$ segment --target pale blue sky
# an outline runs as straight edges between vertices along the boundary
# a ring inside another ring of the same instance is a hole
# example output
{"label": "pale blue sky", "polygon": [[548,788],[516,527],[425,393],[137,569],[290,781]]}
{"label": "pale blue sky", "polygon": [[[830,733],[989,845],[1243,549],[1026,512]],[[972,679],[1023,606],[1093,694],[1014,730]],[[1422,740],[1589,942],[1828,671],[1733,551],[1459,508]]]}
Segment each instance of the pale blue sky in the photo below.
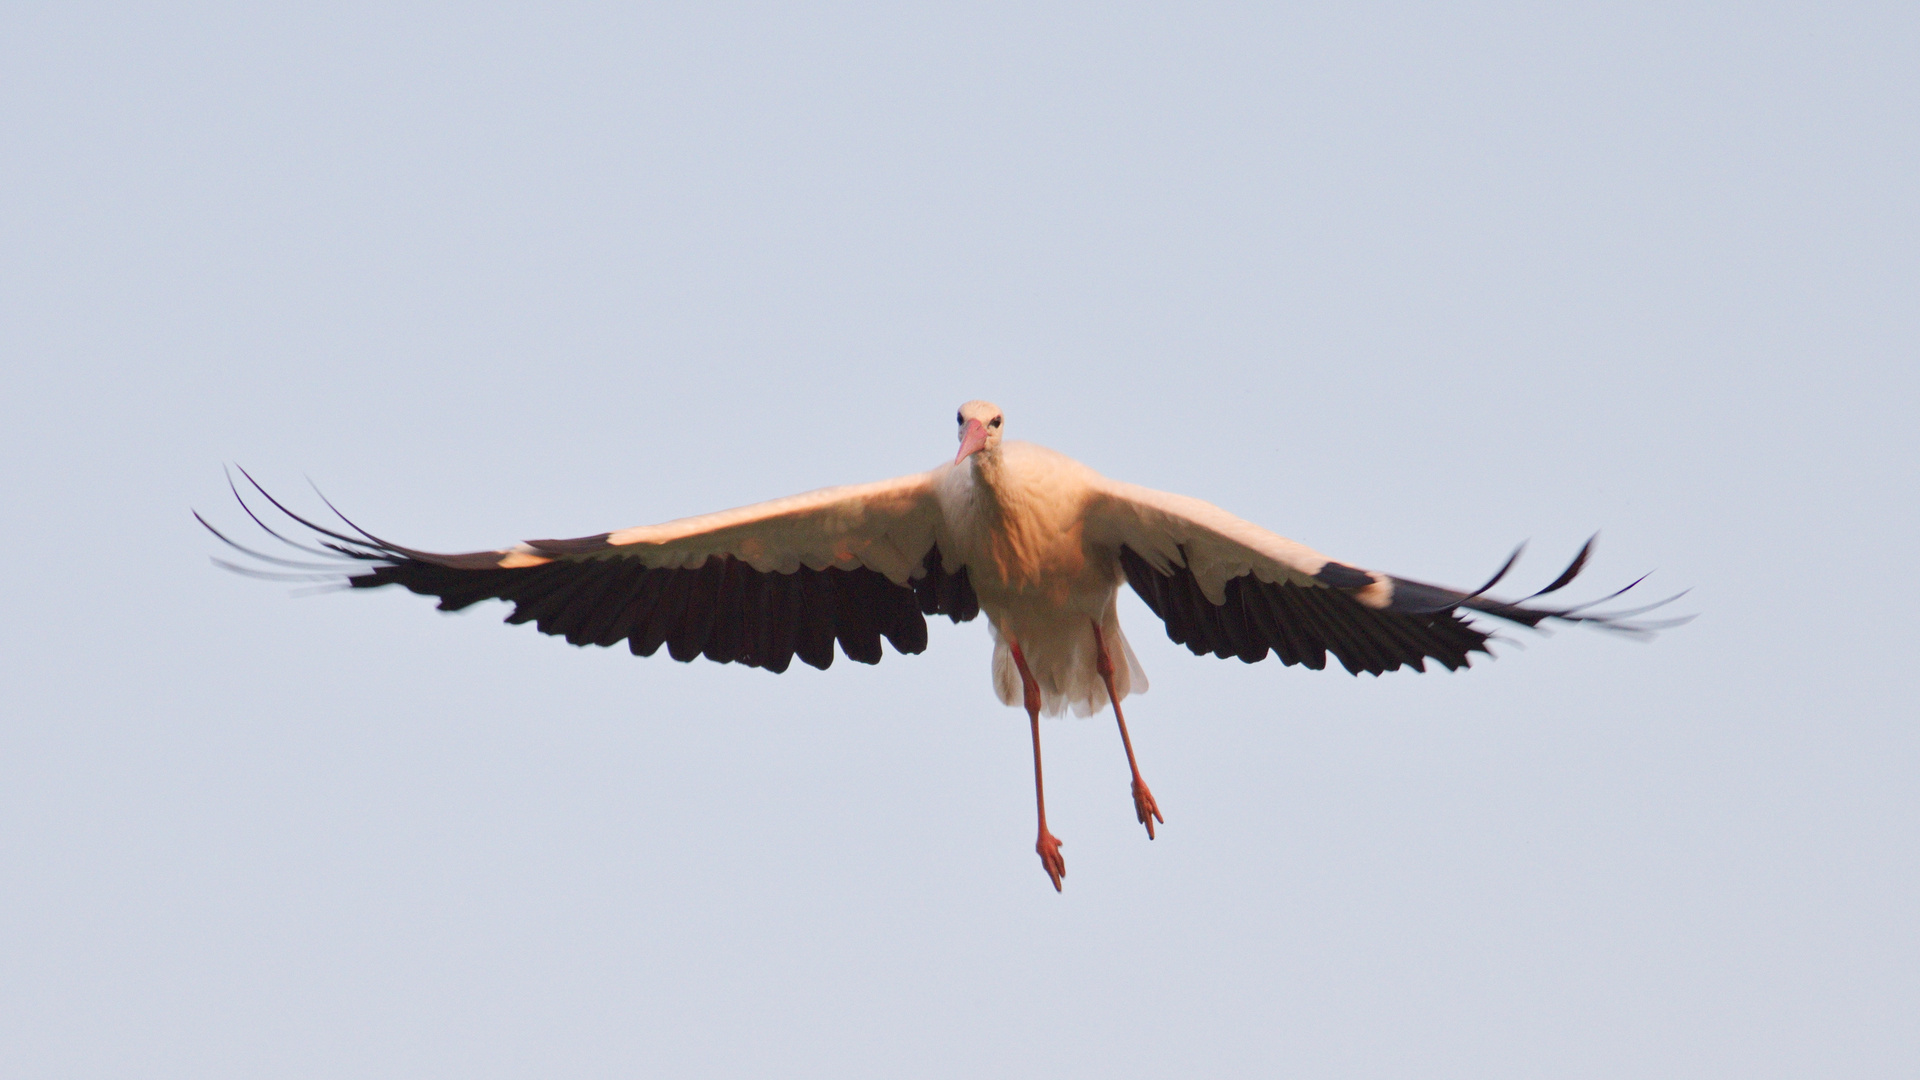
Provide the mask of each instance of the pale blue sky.
{"label": "pale blue sky", "polygon": [[[1892,1077],[1920,1068],[1920,728],[1915,719],[1920,343],[1920,16],[1911,5],[1461,5],[808,7],[145,6],[13,3],[0,14],[0,342],[6,530],[14,549],[0,679],[0,1056],[17,1077],[815,1076]],[[216,571],[188,506],[236,524],[219,468],[237,460],[311,507],[303,475],[383,536],[441,550],[588,533],[925,468],[952,453],[952,408],[972,396],[1002,403],[1011,430],[1125,479],[1201,497],[1355,563],[1469,585],[1531,537],[1519,584],[1537,588],[1594,528],[1604,532],[1583,598],[1650,569],[1701,618],[1649,645],[1578,630],[1524,639],[1466,673],[1364,677],[1190,657],[1129,593],[1121,614],[1154,684],[1128,715],[1167,825],[1150,844],[1132,819],[1123,757],[1107,717],[1048,726],[1049,819],[1067,846],[1067,892],[1054,896],[1034,856],[1026,720],[992,698],[985,627],[937,624],[925,655],[783,674],[585,649],[391,592],[309,598]]]}

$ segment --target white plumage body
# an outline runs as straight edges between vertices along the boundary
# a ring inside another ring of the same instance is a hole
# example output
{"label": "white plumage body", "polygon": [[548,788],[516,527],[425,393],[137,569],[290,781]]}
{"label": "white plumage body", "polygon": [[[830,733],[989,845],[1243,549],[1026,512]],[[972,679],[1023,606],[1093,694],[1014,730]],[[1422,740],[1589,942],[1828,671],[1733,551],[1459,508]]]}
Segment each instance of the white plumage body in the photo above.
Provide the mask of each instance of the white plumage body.
{"label": "white plumage body", "polygon": [[1112,655],[1115,692],[1121,699],[1148,689],[1146,677],[1118,622],[1116,600],[1122,579],[1117,550],[1095,543],[1086,530],[1086,510],[1099,491],[1101,477],[1085,466],[1054,451],[1026,442],[1007,442],[992,459],[977,455],[937,471],[935,488],[945,532],[941,542],[966,567],[983,613],[988,616],[995,643],[992,676],[998,698],[1009,707],[1021,704],[1022,683],[1009,647],[1017,641],[1040,688],[1045,715],[1057,715],[1067,708],[1084,717],[1105,708],[1107,697],[1089,624],[1099,625]]}

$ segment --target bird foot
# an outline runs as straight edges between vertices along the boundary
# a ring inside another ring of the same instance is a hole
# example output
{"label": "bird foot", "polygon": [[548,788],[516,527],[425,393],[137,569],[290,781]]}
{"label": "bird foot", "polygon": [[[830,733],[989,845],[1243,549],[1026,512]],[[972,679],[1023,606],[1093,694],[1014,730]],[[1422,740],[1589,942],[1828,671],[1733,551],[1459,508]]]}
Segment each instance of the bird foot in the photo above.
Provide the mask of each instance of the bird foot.
{"label": "bird foot", "polygon": [[1062,879],[1065,873],[1064,859],[1060,851],[1062,842],[1044,829],[1039,833],[1036,850],[1057,892],[1062,890]]}
{"label": "bird foot", "polygon": [[1143,781],[1135,779],[1132,786],[1132,792],[1138,821],[1145,826],[1150,840],[1155,838],[1155,821],[1164,824],[1164,820],[1151,792]]}

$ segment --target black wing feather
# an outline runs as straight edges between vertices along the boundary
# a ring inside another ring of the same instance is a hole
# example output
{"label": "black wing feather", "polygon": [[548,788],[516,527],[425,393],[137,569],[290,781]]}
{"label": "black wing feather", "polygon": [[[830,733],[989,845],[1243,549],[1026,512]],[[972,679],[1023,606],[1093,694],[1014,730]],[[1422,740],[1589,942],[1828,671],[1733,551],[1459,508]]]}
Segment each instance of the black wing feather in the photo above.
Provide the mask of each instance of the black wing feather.
{"label": "black wing feather", "polygon": [[[1407,666],[1421,672],[1430,658],[1452,671],[1470,665],[1470,653],[1486,653],[1491,634],[1469,623],[1462,612],[1477,612],[1533,627],[1548,619],[1586,624],[1641,635],[1685,620],[1635,624],[1624,620],[1651,608],[1607,613],[1583,614],[1592,604],[1566,608],[1541,608],[1495,600],[1481,594],[1510,571],[1519,553],[1509,558],[1486,587],[1469,593],[1392,577],[1393,600],[1384,610],[1364,604],[1352,594],[1374,582],[1371,575],[1343,564],[1329,563],[1313,585],[1261,582],[1249,573],[1227,581],[1225,604],[1212,604],[1184,564],[1162,573],[1129,547],[1121,547],[1121,565],[1129,583],[1165,625],[1169,638],[1194,652],[1257,662],[1271,650],[1284,664],[1323,669],[1329,652],[1350,672],[1380,674]],[[1564,572],[1536,597],[1559,590],[1579,575],[1591,553],[1591,539]]]}
{"label": "black wing feather", "polygon": [[[831,665],[836,639],[848,658],[871,664],[882,658],[882,638],[903,655],[924,651],[928,638],[925,616],[942,614],[959,623],[974,618],[980,609],[964,567],[947,573],[937,546],[925,553],[924,575],[902,586],[867,568],[761,572],[730,556],[711,558],[696,568],[649,568],[619,554],[603,535],[567,540],[540,540],[530,545],[555,561],[528,567],[502,567],[503,551],[440,555],[399,547],[349,524],[359,537],[328,529],[295,514],[242,473],[281,514],[319,535],[321,549],[302,544],[268,527],[242,499],[243,509],[269,536],[303,552],[337,558],[338,575],[354,588],[399,587],[438,599],[441,610],[456,611],[493,598],[514,604],[508,623],[533,622],[539,630],[577,645],[611,646],[625,640],[635,655],[651,656],[664,645],[677,661],[699,657],[784,672],[796,655],[816,669]],[[221,541],[276,566],[289,561],[239,546],[195,515]]]}

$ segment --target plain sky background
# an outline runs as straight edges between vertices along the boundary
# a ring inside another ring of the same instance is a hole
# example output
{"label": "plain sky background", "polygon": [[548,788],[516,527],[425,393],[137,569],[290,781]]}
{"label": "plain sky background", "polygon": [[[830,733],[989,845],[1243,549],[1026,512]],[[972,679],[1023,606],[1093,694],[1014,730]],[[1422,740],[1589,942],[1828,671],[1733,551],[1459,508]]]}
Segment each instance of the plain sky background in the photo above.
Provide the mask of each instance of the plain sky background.
{"label": "plain sky background", "polygon": [[[1896,1077],[1920,1072],[1920,732],[1913,688],[1920,519],[1920,10],[1911,4],[1057,5],[108,5],[62,2],[0,8],[0,509],[11,548],[0,672],[0,1072],[10,1077],[820,1076]],[[1005,406],[1011,435],[1055,447],[1112,476],[1204,498],[1348,561],[1469,586],[1530,537],[1515,589],[1541,586],[1592,530],[1603,535],[1581,599],[1647,572],[1702,617],[1648,645],[1579,629],[1521,638],[1469,672],[1367,677],[1191,657],[1127,594],[1121,613],[1154,685],[1129,716],[1167,825],[1150,844],[1132,818],[1123,756],[1108,716],[1047,726],[1051,818],[1070,871],[1056,897],[1035,858],[1026,720],[992,698],[985,626],[936,623],[925,655],[783,674],[585,649],[396,592],[308,597],[217,571],[189,506],[240,529],[220,468],[235,460],[309,509],[305,475],[374,532],[442,551],[593,532],[922,469],[952,455],[954,405],[980,396]]]}

